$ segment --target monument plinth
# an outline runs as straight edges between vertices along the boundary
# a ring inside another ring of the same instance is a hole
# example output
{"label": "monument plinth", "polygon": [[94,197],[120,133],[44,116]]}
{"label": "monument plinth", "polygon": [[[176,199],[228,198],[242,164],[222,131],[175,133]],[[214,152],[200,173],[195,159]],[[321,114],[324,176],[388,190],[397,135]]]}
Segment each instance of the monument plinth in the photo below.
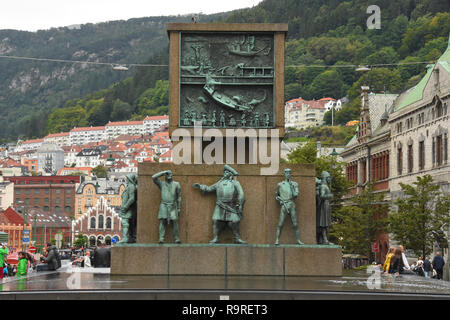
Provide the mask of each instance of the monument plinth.
{"label": "monument plinth", "polygon": [[[333,245],[316,245],[316,182],[314,165],[279,164],[280,142],[284,135],[284,46],[287,24],[238,24],[168,23],[167,28],[170,40],[170,104],[169,133],[174,144],[173,157],[175,163],[140,163],[138,169],[137,214],[136,243],[121,243],[112,248],[111,274],[160,275],[274,275],[285,276],[317,275],[338,276],[342,274],[341,261],[341,247]],[[164,182],[157,180],[166,174]],[[176,190],[172,182],[172,176],[177,185]],[[205,156],[216,160],[210,163]],[[206,133],[212,139],[204,139]]]}

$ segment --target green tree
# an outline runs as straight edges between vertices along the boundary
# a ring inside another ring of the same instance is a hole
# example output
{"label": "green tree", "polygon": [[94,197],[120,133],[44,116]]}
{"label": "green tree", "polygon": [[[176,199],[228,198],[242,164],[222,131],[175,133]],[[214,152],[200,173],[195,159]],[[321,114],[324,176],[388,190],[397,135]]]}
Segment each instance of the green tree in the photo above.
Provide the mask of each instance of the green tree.
{"label": "green tree", "polygon": [[360,95],[361,86],[369,86],[372,91],[376,92],[385,91],[394,92],[398,92],[402,87],[401,75],[398,70],[390,70],[386,68],[374,68],[366,73],[357,80],[348,91],[348,95],[350,98],[354,98]]}
{"label": "green tree", "polygon": [[313,96],[314,98],[318,99],[331,96],[331,97],[338,98],[342,97],[344,92],[343,89],[343,83],[338,72],[335,70],[326,70],[317,76],[311,84],[309,88],[309,94]]}
{"label": "green tree", "polygon": [[373,187],[373,183],[367,185],[363,191],[349,200],[347,205],[343,205],[336,213],[336,223],[334,223],[330,231],[330,235],[336,240],[338,244],[342,246],[345,253],[364,254],[373,260],[371,249],[371,243],[375,241],[378,234],[387,230],[388,225],[387,220],[388,206],[384,203],[385,192],[375,193]]}
{"label": "green tree", "polygon": [[87,239],[83,234],[79,233],[78,234],[76,240],[74,242],[74,246],[77,248],[86,247],[87,243]]}
{"label": "green tree", "polygon": [[434,183],[431,175],[426,175],[422,177],[417,177],[417,181],[412,184],[406,184],[400,183],[401,189],[404,195],[395,201],[397,208],[389,217],[390,230],[395,239],[422,257],[431,253],[433,249],[433,245],[443,231],[448,229],[450,221],[450,197],[442,194],[439,190],[439,186]]}
{"label": "green tree", "polygon": [[333,212],[340,205],[342,197],[347,191],[349,184],[344,174],[344,163],[338,161],[335,157],[329,156],[325,156],[317,157],[317,151],[316,142],[310,141],[303,145],[300,144],[297,148],[288,155],[288,163],[301,164],[315,164],[316,177],[320,178],[322,171],[326,171],[330,173],[332,177],[331,188],[333,195],[332,204],[333,202]]}
{"label": "green tree", "polygon": [[99,165],[92,169],[93,174],[98,178],[106,178],[107,176],[107,170],[104,166],[100,165]]}

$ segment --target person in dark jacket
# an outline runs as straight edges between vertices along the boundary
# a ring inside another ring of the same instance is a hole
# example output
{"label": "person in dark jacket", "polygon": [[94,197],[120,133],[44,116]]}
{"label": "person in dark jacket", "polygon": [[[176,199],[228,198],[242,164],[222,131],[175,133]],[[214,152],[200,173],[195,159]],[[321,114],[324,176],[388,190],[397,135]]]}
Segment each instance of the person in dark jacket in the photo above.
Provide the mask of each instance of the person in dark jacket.
{"label": "person in dark jacket", "polygon": [[403,265],[402,252],[400,248],[396,248],[394,252],[394,254],[391,258],[389,272],[391,274],[400,275],[398,274],[403,273]]}
{"label": "person in dark jacket", "polygon": [[50,243],[47,243],[46,248],[47,253],[48,251],[48,256],[46,257],[41,257],[41,261],[42,261],[47,264],[48,267],[47,270],[52,271],[56,270],[61,267],[61,262],[59,254],[57,248]]}
{"label": "person in dark jacket", "polygon": [[423,264],[423,268],[424,274],[426,278],[430,278],[430,274],[432,267],[431,268],[431,263],[428,257],[425,257]]}
{"label": "person in dark jacket", "polygon": [[437,275],[437,279],[442,279],[443,275],[443,268],[445,264],[445,262],[441,255],[440,256],[440,252],[436,252],[436,256],[434,258],[432,262],[433,269],[436,270]]}
{"label": "person in dark jacket", "polygon": [[110,267],[110,249],[105,247],[103,243],[101,241],[94,252],[94,267],[97,268],[106,268]]}

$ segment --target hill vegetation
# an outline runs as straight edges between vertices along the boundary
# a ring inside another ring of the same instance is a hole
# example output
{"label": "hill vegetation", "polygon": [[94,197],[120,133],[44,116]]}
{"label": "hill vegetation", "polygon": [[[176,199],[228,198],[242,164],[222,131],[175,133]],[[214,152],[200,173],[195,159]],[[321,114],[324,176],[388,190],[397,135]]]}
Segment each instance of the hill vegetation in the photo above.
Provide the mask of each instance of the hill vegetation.
{"label": "hill vegetation", "polygon": [[[450,30],[450,5],[447,1],[429,0],[370,1],[360,0],[339,1],[334,0],[264,0],[256,7],[234,11],[230,14],[205,16],[199,21],[204,22],[289,23],[289,31],[286,45],[285,98],[319,99],[326,96],[337,98],[346,96],[351,100],[335,116],[335,124],[340,125],[359,117],[359,88],[362,84],[369,85],[374,92],[398,93],[417,83],[425,72],[426,63],[436,60],[446,49]],[[0,93],[16,82],[16,89],[7,89],[8,94],[0,96],[0,107],[8,112],[0,114],[0,122],[8,124],[0,130],[0,137],[15,137],[21,134],[30,138],[83,125],[103,125],[110,120],[140,119],[147,114],[161,114],[167,112],[168,99],[167,68],[137,68],[134,73],[119,74],[110,70],[94,70],[78,72],[73,76],[59,79],[52,79],[51,90],[47,90],[47,84],[35,85],[23,92],[24,82],[37,67],[30,62],[27,75],[17,78],[24,63],[8,68],[8,76],[0,75]],[[83,50],[94,55],[96,45],[103,48],[95,59],[105,59],[111,61],[143,61],[156,64],[167,64],[168,56],[165,22],[184,19],[169,17],[136,19],[118,23],[117,34],[128,34],[122,38],[102,40],[100,36],[92,47],[78,39],[73,32],[79,32],[93,25],[82,26],[81,30],[54,30],[59,50],[39,52],[51,57],[74,59],[74,53],[66,52],[63,44],[80,42],[76,52]],[[367,7],[374,4],[381,8],[381,29],[370,30],[366,28]],[[371,65],[371,70],[363,75],[357,74],[354,65]],[[25,48],[15,55],[36,55],[31,48]],[[120,48],[120,54],[108,56],[109,48]],[[0,30],[0,54],[5,51],[3,44],[4,36]],[[153,38],[143,38],[143,33],[153,32]],[[129,43],[141,43],[142,47],[135,46],[130,50]],[[73,40],[68,41],[63,34],[73,35]],[[331,125],[331,115],[326,115],[326,122]],[[5,61],[0,58],[0,67],[3,71]],[[111,40],[114,46],[100,44]],[[88,59],[90,55],[83,55],[78,60]],[[384,65],[393,63],[406,63],[403,65]],[[43,66],[39,63],[39,73],[43,72]]]}

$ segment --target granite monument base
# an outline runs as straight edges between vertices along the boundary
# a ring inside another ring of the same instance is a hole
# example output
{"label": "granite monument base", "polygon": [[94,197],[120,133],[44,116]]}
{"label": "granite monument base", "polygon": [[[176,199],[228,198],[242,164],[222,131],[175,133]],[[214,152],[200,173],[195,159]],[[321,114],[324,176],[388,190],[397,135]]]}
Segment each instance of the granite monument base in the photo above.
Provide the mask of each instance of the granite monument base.
{"label": "granite monument base", "polygon": [[232,244],[139,244],[125,244],[113,246],[111,253],[111,275],[165,275],[169,276],[182,275],[210,275],[233,276],[342,276],[342,256],[341,247],[336,245],[278,245],[280,246],[261,244],[238,245]]}

